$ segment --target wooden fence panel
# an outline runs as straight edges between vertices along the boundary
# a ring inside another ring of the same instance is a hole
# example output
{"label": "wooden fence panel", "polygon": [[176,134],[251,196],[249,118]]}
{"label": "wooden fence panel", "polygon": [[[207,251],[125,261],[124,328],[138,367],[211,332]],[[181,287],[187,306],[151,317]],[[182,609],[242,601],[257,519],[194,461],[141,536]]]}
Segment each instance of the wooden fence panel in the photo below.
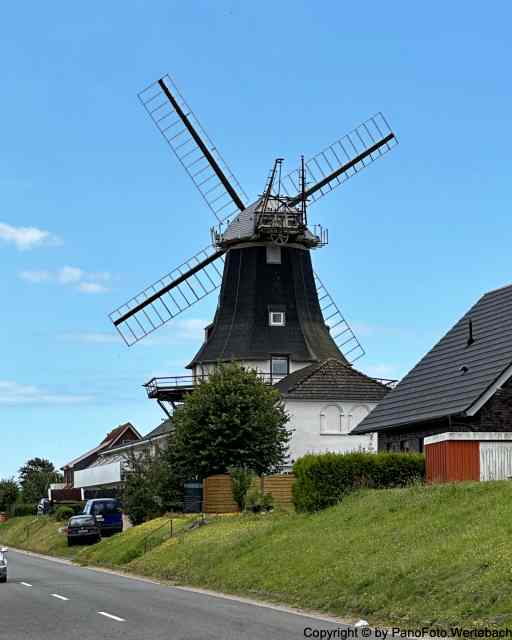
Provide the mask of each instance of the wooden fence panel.
{"label": "wooden fence panel", "polygon": [[269,493],[273,496],[276,506],[284,508],[288,508],[292,506],[292,487],[294,479],[294,475],[289,474],[285,475],[272,475],[263,477],[263,489],[264,493]]}
{"label": "wooden fence panel", "polygon": [[227,474],[210,476],[203,481],[203,511],[206,513],[233,513],[239,511],[238,505],[233,501],[231,477]]}
{"label": "wooden fence panel", "polygon": [[[203,482],[203,511],[206,513],[235,513],[240,510],[233,499],[231,477],[227,474],[221,474],[208,477]],[[289,508],[292,504],[292,487],[294,475],[274,475],[259,478],[254,481],[253,487],[262,491],[273,495],[276,506],[284,508]]]}

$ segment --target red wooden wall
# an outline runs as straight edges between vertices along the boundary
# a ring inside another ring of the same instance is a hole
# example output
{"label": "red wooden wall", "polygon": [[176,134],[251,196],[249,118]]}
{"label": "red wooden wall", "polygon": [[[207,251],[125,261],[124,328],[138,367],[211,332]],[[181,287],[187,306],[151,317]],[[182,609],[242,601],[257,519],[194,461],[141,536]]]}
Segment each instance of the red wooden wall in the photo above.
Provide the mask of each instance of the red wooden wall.
{"label": "red wooden wall", "polygon": [[426,472],[427,482],[433,483],[476,480],[480,480],[480,466],[479,441],[466,441],[452,440],[425,445],[426,467]]}

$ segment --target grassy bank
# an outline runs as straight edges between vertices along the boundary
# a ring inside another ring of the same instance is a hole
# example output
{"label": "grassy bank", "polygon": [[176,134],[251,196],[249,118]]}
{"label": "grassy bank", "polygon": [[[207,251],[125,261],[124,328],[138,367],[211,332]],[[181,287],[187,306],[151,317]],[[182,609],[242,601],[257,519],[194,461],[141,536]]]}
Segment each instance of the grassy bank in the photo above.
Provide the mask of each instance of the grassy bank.
{"label": "grassy bank", "polygon": [[[283,514],[218,517],[206,526],[190,530],[184,525],[181,535],[165,540],[146,553],[141,541],[153,521],[77,553],[80,562],[118,566],[136,573],[226,592],[238,593],[350,617],[364,617],[372,623],[405,627],[427,625],[448,627],[453,624],[466,626],[512,626],[512,482],[463,484],[378,491],[364,491],[350,496],[340,505],[313,515]],[[10,525],[0,525],[0,540],[7,542],[4,531]]]}
{"label": "grassy bank", "polygon": [[347,498],[341,505],[314,515],[286,515],[221,519],[188,535],[183,542],[169,541],[128,565],[136,572],[224,591],[242,593],[338,614],[364,617],[375,623],[401,625],[512,625],[512,483],[479,483],[381,491],[365,491]]}
{"label": "grassy bank", "polygon": [[68,548],[65,535],[58,532],[59,528],[64,526],[64,523],[59,523],[46,516],[37,517],[33,516],[11,518],[8,522],[0,525],[0,543],[9,546],[45,554],[66,557],[74,557],[80,547],[75,547]]}
{"label": "grassy bank", "polygon": [[[41,517],[28,516],[13,518],[0,526],[0,543],[17,548],[49,555],[65,557],[87,564],[114,567],[120,567],[137,558],[169,537],[170,533],[169,524],[170,520],[166,517],[157,518],[137,527],[130,528],[120,534],[104,538],[98,544],[78,544],[68,547],[66,535],[58,531],[65,525],[47,516]],[[173,518],[173,533],[178,534],[189,521],[187,517]]]}

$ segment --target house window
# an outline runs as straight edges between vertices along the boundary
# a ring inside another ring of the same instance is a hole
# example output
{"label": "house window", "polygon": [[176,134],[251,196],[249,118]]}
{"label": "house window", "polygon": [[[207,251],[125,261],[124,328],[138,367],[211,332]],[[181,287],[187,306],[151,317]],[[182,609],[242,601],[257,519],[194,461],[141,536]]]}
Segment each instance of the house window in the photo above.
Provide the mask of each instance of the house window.
{"label": "house window", "polygon": [[345,419],[345,415],[342,409],[336,405],[328,405],[321,410],[320,417],[320,433],[326,435],[339,435],[347,431],[344,427]]}
{"label": "house window", "polygon": [[281,247],[273,245],[271,246],[267,246],[266,251],[266,258],[267,264],[281,264]]}
{"label": "house window", "polygon": [[369,414],[370,410],[368,406],[362,405],[357,406],[353,407],[349,414],[348,418],[348,422],[347,429],[349,433],[351,431]]}
{"label": "house window", "polygon": [[272,326],[285,326],[285,312],[283,311],[269,311],[269,325]]}
{"label": "house window", "polygon": [[289,374],[289,358],[286,356],[271,356],[271,373],[272,377],[281,377],[285,376]]}

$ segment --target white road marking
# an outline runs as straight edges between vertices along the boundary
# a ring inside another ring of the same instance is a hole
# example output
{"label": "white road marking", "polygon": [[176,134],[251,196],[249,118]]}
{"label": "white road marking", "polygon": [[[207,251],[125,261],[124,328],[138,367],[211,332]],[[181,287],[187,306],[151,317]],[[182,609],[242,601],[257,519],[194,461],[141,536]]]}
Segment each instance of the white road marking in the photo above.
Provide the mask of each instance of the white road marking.
{"label": "white road marking", "polygon": [[97,613],[104,616],[119,622],[125,622],[126,620],[117,616],[102,611],[98,611]]}
{"label": "white road marking", "polygon": [[28,587],[32,587],[33,586],[29,583],[25,582],[20,582],[21,585]]}
{"label": "white road marking", "polygon": [[51,596],[64,601],[68,601],[70,599],[68,598],[58,594],[53,593]]}

